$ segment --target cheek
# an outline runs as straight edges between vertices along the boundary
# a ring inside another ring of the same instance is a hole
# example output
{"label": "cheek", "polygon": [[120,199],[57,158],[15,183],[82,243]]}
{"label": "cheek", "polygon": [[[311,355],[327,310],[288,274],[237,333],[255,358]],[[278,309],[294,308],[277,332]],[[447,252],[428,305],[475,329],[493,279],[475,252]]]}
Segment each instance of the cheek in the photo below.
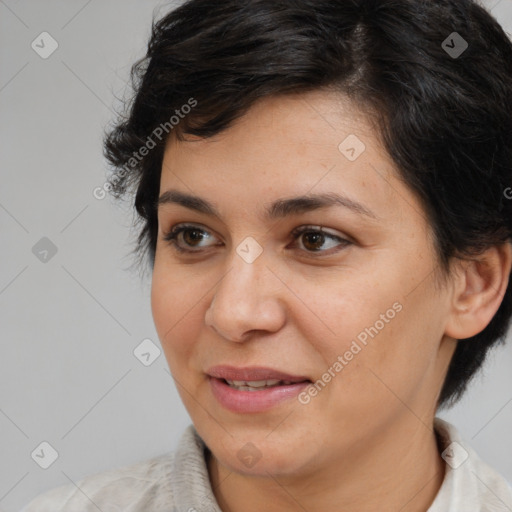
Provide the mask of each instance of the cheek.
{"label": "cheek", "polygon": [[343,417],[346,410],[352,411],[355,421],[364,421],[369,411],[373,411],[374,417],[384,417],[392,411],[402,410],[407,403],[414,409],[420,407],[421,397],[429,396],[428,391],[433,384],[437,384],[437,380],[432,380],[437,356],[437,348],[440,334],[431,328],[432,320],[425,314],[421,302],[402,298],[387,308],[388,304],[384,303],[384,308],[377,307],[371,315],[359,318],[359,324],[353,333],[357,331],[355,335],[340,338],[338,354],[343,358],[331,392],[336,395],[337,411],[333,411],[333,415]]}
{"label": "cheek", "polygon": [[392,283],[375,278],[370,269],[363,273],[355,270],[345,269],[339,272],[329,274],[319,279],[305,279],[298,276],[290,277],[300,301],[294,301],[294,320],[300,327],[302,337],[312,345],[323,356],[325,364],[333,363],[337,357],[350,349],[353,341],[359,341],[361,346],[378,331],[379,335],[390,329],[391,325],[397,321],[400,314],[397,310],[402,309],[399,299],[400,295],[393,287]]}
{"label": "cheek", "polygon": [[[410,294],[409,283],[400,269],[387,266],[387,272],[346,272],[338,279],[332,277],[324,282],[302,283],[302,289],[306,291],[308,311],[304,305],[296,305],[295,321],[299,324],[302,336],[308,341],[315,352],[321,355],[323,367],[319,370],[336,374],[336,379],[324,374],[325,378],[333,382],[332,391],[346,396],[349,389],[351,396],[363,396],[366,392],[368,400],[373,401],[379,389],[391,396],[386,385],[400,393],[406,393],[419,382],[435,359],[437,343],[442,332],[432,327],[440,314],[431,309],[436,299],[425,289]],[[426,310],[433,314],[425,314]]]}
{"label": "cheek", "polygon": [[176,269],[163,269],[155,265],[152,282],[151,295],[151,306],[154,323],[163,349],[172,372],[174,367],[179,368],[180,362],[189,357],[195,347],[194,341],[199,339],[204,320],[206,304],[204,296],[205,288],[200,278],[192,277],[185,279],[185,274]]}

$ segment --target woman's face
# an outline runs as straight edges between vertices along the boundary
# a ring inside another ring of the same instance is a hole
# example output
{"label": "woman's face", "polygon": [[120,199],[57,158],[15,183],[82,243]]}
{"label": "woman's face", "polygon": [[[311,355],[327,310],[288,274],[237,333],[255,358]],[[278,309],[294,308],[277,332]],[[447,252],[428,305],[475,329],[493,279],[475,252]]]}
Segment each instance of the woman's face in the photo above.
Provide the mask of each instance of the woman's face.
{"label": "woman's face", "polygon": [[[158,238],[152,285],[152,309],[156,328],[181,397],[199,434],[222,465],[239,473],[258,475],[301,475],[371,449],[391,432],[411,435],[428,427],[455,342],[444,335],[449,313],[450,294],[447,288],[436,288],[434,278],[438,268],[428,224],[418,199],[397,177],[392,162],[378,142],[371,125],[339,95],[318,91],[302,95],[263,99],[229,129],[206,141],[192,136],[182,143],[171,137],[165,150],[159,196],[171,191],[201,199],[184,203],[174,193],[161,200],[158,213]],[[254,391],[230,386],[224,380],[253,381],[250,388],[269,385]],[[189,227],[174,237],[175,246],[163,237],[176,225]],[[217,213],[198,208],[207,202]]]}

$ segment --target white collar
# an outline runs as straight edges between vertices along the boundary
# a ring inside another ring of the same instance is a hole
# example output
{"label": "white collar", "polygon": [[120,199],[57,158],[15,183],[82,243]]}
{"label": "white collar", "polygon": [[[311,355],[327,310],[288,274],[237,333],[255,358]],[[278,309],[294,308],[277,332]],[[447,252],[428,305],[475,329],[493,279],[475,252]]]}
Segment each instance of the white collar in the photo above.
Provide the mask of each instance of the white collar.
{"label": "white collar", "polygon": [[[440,439],[443,458],[447,462],[444,480],[434,501],[426,512],[512,512],[512,489],[503,477],[479,458],[470,446],[463,440],[454,426],[439,418],[435,418],[434,427]],[[186,511],[195,509],[207,512],[222,512],[214,496],[209,479],[205,457],[207,448],[195,429],[193,425],[189,425],[183,434],[173,461],[174,466],[172,486],[176,509]],[[183,471],[187,467],[191,471]]]}

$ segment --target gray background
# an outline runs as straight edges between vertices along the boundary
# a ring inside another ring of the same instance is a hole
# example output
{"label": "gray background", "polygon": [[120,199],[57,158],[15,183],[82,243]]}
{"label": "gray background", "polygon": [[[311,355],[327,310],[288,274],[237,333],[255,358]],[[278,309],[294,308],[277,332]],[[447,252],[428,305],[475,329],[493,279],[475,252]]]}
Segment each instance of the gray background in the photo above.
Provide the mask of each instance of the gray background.
{"label": "gray background", "polygon": [[[102,131],[114,117],[115,98],[124,96],[130,65],[144,53],[153,14],[164,14],[173,3],[136,0],[42,1],[0,0],[0,141],[1,147],[0,230],[2,251],[0,273],[1,356],[0,361],[0,511],[17,511],[37,494],[49,488],[76,481],[88,474],[134,462],[175,449],[180,435],[190,421],[180,401],[162,353],[150,366],[144,366],[132,352],[146,338],[160,346],[152,319],[149,300],[150,278],[141,279],[136,271],[127,269],[133,261],[129,254],[136,234],[130,205],[93,197],[93,189],[104,184],[106,167],[101,154]],[[441,415],[454,423],[482,457],[512,481],[512,344],[496,351],[462,403]],[[488,5],[510,35],[512,31],[512,0],[491,0]],[[43,60],[30,45],[44,31],[49,32],[60,46],[51,56]],[[60,456],[47,470],[35,463],[45,458],[31,455],[44,440],[54,447]],[[41,261],[32,250],[46,236],[58,250]]]}

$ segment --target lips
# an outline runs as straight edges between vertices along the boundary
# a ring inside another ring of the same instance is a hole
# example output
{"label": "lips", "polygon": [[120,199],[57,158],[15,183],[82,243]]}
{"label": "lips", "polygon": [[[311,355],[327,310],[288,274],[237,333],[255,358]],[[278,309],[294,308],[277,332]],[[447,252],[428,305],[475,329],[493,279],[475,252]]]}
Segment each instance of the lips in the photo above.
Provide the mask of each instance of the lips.
{"label": "lips", "polygon": [[308,377],[288,374],[277,370],[261,367],[239,368],[228,366],[216,366],[208,370],[210,389],[217,402],[225,408],[238,414],[261,413],[269,410],[297,396],[311,381]]}
{"label": "lips", "polygon": [[292,384],[290,381],[274,380],[243,381],[233,380],[225,380],[230,387],[243,391],[256,391],[282,385],[287,385]]}
{"label": "lips", "polygon": [[255,367],[239,368],[231,366],[223,365],[221,366],[215,366],[209,369],[206,373],[212,377],[229,381],[241,381],[245,382],[268,381],[281,381],[289,383],[308,382],[312,381],[306,376],[291,375],[274,369],[263,367]]}

